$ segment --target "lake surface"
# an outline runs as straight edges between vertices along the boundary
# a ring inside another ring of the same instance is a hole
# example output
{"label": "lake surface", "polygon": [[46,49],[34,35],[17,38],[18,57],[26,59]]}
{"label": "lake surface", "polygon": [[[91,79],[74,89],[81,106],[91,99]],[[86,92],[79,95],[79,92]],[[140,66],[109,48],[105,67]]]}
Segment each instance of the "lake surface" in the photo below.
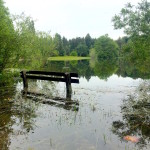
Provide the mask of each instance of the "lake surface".
{"label": "lake surface", "polygon": [[[130,98],[139,93],[139,88],[149,83],[149,79],[146,79],[138,74],[137,71],[128,73],[124,70],[122,75],[112,62],[105,63],[93,64],[87,61],[81,61],[77,62],[73,61],[74,62],[48,62],[41,70],[49,71],[78,72],[80,84],[72,84],[72,91],[71,100],[79,102],[78,106],[74,105],[69,107],[64,104],[52,103],[43,104],[41,100],[51,101],[52,99],[57,97],[65,99],[66,97],[66,88],[65,83],[61,83],[46,81],[41,81],[29,80],[29,91],[40,93],[39,95],[30,95],[26,97],[22,96],[23,85],[22,80],[17,77],[14,84],[0,87],[0,97],[1,101],[0,110],[0,149],[5,150],[101,150],[136,150],[141,149],[146,150],[150,149],[150,118],[146,119],[142,122],[147,121],[147,126],[142,127],[137,123],[133,124],[136,120],[131,121],[128,116],[133,116],[133,112],[126,112],[125,109],[133,106],[126,104]],[[140,142],[134,143],[123,138],[128,135],[138,137]],[[148,106],[147,111],[149,117],[150,112],[150,108]],[[114,65],[111,68],[110,64]]]}

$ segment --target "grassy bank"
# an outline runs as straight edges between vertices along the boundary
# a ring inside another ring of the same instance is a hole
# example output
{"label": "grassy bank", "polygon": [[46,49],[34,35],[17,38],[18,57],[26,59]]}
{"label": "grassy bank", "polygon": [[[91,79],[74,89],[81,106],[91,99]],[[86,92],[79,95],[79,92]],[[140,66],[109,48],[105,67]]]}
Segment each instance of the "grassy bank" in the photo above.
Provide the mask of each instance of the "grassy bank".
{"label": "grassy bank", "polygon": [[71,56],[59,56],[55,57],[49,57],[48,60],[53,61],[67,61],[80,60],[90,59],[90,57],[85,57]]}

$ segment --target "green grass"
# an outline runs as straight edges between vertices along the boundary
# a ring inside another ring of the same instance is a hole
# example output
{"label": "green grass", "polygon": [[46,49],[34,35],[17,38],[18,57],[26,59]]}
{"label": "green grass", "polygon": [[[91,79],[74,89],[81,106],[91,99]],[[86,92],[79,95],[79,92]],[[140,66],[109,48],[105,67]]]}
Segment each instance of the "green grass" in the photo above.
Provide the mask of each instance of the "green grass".
{"label": "green grass", "polygon": [[49,57],[48,60],[53,61],[67,61],[80,60],[90,59],[90,57],[85,57],[71,56],[59,56],[55,57]]}

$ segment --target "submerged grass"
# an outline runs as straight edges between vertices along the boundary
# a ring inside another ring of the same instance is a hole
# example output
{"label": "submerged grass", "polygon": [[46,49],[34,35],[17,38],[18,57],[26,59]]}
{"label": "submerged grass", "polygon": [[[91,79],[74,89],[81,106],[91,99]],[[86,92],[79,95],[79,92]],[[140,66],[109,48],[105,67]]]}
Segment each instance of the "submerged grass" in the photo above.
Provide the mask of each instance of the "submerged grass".
{"label": "submerged grass", "polygon": [[49,57],[48,60],[51,61],[67,61],[80,60],[87,60],[85,59],[89,60],[90,58],[91,57],[86,57],[72,56],[58,56],[56,57]]}
{"label": "submerged grass", "polygon": [[148,144],[150,140],[150,82],[148,81],[146,81],[142,83],[135,92],[134,94],[130,95],[125,99],[123,100],[123,104],[121,108],[121,110],[123,117],[123,122],[122,120],[114,121],[112,125],[112,132],[117,135],[122,139],[124,139],[124,136],[134,136],[140,140],[137,143],[140,149],[144,146],[142,145],[148,145]]}

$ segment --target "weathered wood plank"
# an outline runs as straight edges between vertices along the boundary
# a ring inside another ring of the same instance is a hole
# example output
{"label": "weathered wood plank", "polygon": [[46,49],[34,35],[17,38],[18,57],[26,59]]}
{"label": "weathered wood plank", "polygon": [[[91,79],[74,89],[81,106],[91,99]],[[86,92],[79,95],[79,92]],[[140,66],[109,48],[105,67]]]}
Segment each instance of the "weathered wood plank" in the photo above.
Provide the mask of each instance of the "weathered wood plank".
{"label": "weathered wood plank", "polygon": [[65,73],[57,72],[53,72],[39,71],[28,71],[25,73],[30,74],[35,74],[42,75],[46,75],[59,76],[65,76]]}
{"label": "weathered wood plank", "polygon": [[70,73],[70,77],[79,77],[77,73]]}
{"label": "weathered wood plank", "polygon": [[[26,78],[31,79],[33,79],[46,80],[60,82],[66,82],[66,79],[64,78],[57,78],[53,77],[41,76],[30,75],[26,75]],[[71,79],[71,83],[79,83],[79,79]],[[21,77],[23,78],[22,74]]]}
{"label": "weathered wood plank", "polygon": [[58,78],[45,76],[41,76],[29,75],[27,73],[26,78],[31,79],[33,79],[46,80],[59,82],[66,82],[66,79],[64,78]]}
{"label": "weathered wood plank", "polygon": [[79,79],[71,79],[71,83],[78,83],[79,85]]}
{"label": "weathered wood plank", "polygon": [[[57,72],[53,72],[39,71],[28,71],[25,73],[29,74],[33,74],[46,75],[50,75],[61,76],[65,76],[65,73]],[[70,76],[73,77],[79,77],[77,73],[70,73]]]}

